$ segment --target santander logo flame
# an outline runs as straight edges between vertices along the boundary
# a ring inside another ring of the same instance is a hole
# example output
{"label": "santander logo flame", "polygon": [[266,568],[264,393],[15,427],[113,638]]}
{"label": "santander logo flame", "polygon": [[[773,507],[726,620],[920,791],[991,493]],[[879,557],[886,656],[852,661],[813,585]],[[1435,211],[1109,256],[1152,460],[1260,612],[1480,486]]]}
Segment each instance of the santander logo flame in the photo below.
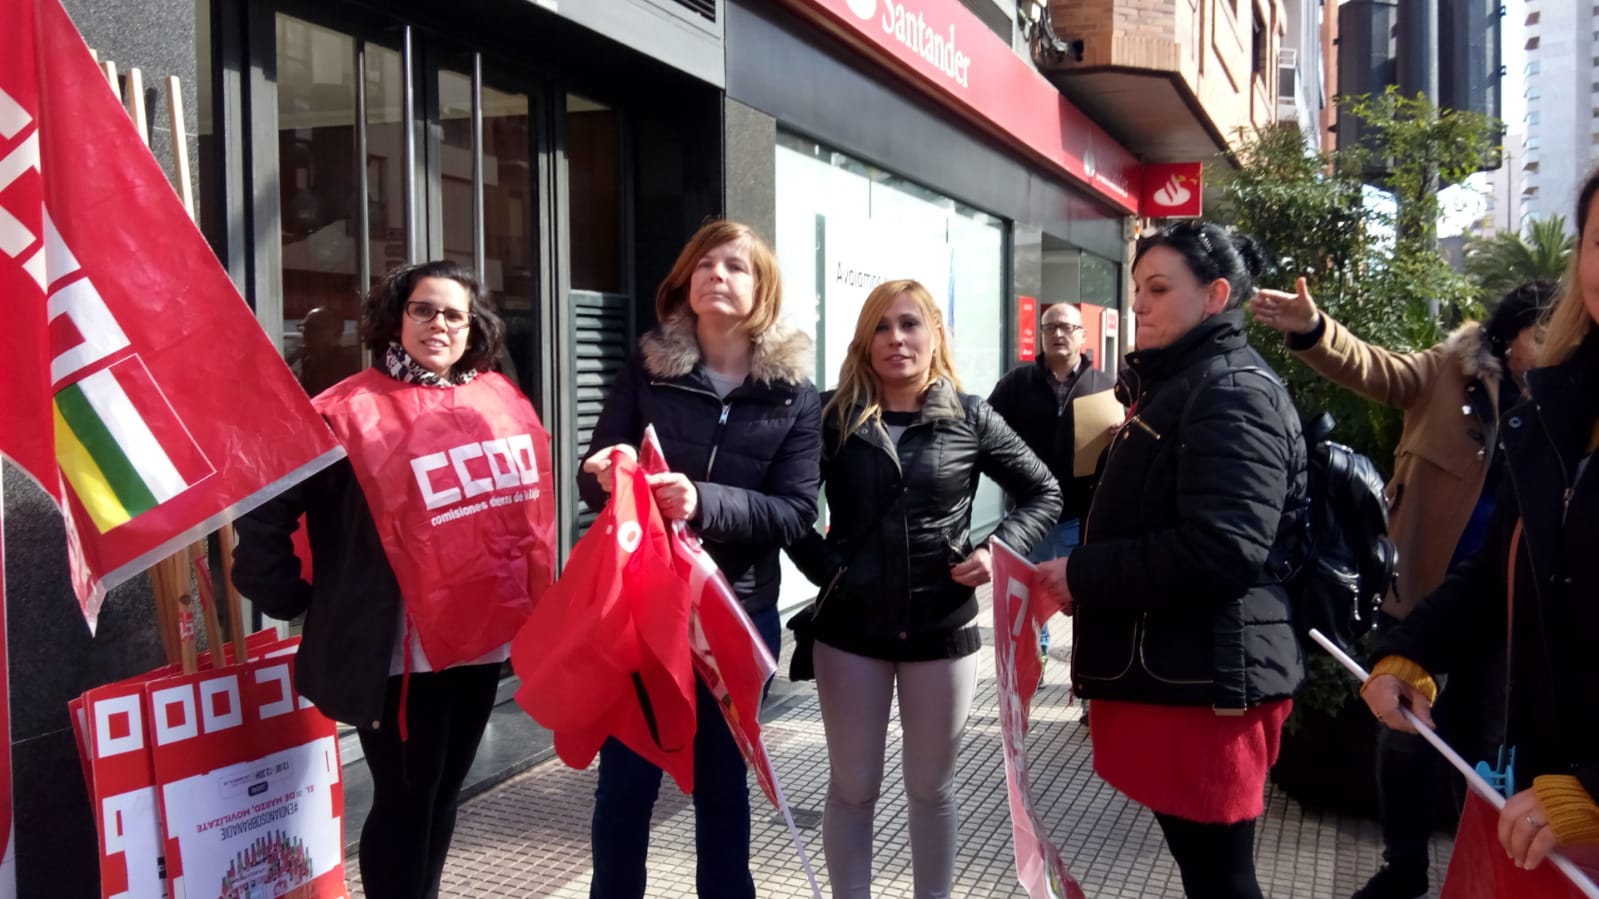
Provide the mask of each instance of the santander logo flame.
{"label": "santander logo flame", "polygon": [[876,0],[846,0],[849,9],[859,18],[863,20],[869,19],[875,14],[876,8]]}
{"label": "santander logo flame", "polygon": [[1174,174],[1168,178],[1167,182],[1155,193],[1154,198],[1157,204],[1167,207],[1178,207],[1187,203],[1192,196],[1192,192],[1181,183],[1183,179]]}

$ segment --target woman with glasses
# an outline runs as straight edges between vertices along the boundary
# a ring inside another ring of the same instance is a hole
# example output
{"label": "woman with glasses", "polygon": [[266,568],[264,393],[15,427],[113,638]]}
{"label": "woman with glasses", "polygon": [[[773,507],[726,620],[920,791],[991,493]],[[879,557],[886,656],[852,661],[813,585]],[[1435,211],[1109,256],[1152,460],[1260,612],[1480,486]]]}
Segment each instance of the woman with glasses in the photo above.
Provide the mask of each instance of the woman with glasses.
{"label": "woman with glasses", "polygon": [[1069,557],[1041,564],[1040,581],[1074,620],[1072,676],[1075,691],[1088,700],[1095,771],[1109,784],[1155,813],[1188,895],[1210,899],[1261,899],[1253,859],[1255,821],[1263,812],[1264,785],[1303,665],[1279,568],[1295,548],[1296,516],[1306,490],[1306,452],[1296,411],[1285,388],[1247,341],[1242,305],[1253,294],[1262,259],[1254,242],[1210,223],[1192,222],[1166,228],[1139,242],[1133,267],[1136,350],[1126,357],[1121,385],[1133,413],[1112,442],[1084,529],[1084,541]]}
{"label": "woman with glasses", "polygon": [[[813,369],[811,338],[781,321],[781,283],[774,252],[748,225],[715,220],[701,227],[686,245],[655,295],[659,325],[642,338],[638,355],[625,366],[607,396],[578,482],[585,502],[596,511],[604,507],[613,485],[612,449],[635,451],[647,426],[653,425],[671,472],[649,476],[654,498],[665,519],[687,521],[701,538],[774,656],[779,650],[779,548],[808,532],[817,514],[820,403],[809,374]],[[712,694],[701,681],[697,697],[698,722],[693,746],[698,896],[753,899],[756,890],[749,869],[750,807],[745,762]],[[596,899],[640,899],[645,895],[651,818],[663,771],[613,738],[602,746],[592,832],[594,871],[589,894]]]}
{"label": "woman with glasses", "polygon": [[962,393],[939,306],[924,286],[914,280],[890,280],[873,289],[862,308],[835,389],[824,406],[823,471],[831,522],[825,539],[813,530],[790,551],[803,572],[825,590],[816,603],[814,668],[830,765],[822,836],[834,899],[870,899],[873,862],[875,809],[883,781],[886,734],[896,693],[903,740],[903,770],[916,899],[947,899],[952,895],[958,814],[953,778],[975,686],[980,635],[976,589],[991,579],[990,550],[970,538],[972,502],[980,477],[988,476],[1019,502],[991,534],[1022,553],[1042,538],[1059,513],[1060,491],[1048,469],[980,397]]}
{"label": "woman with glasses", "polygon": [[[361,832],[359,861],[364,892],[374,899],[438,897],[461,789],[495,702],[500,670],[512,637],[551,576],[553,515],[549,495],[536,488],[549,477],[549,443],[527,398],[490,368],[501,345],[502,323],[485,305],[473,273],[453,261],[435,261],[390,271],[365,297],[360,332],[375,364],[319,394],[313,401],[349,456],[241,518],[232,579],[267,615],[285,620],[304,615],[302,642],[296,658],[296,687],[327,716],[355,726],[374,787],[372,805]],[[291,540],[304,516],[313,567],[308,583]]]}

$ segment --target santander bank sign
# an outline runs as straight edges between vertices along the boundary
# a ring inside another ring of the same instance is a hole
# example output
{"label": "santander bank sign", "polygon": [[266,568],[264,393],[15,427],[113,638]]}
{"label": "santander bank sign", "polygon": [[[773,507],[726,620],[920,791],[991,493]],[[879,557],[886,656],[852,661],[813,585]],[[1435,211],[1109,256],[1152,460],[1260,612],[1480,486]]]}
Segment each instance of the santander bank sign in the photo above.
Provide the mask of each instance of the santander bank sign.
{"label": "santander bank sign", "polygon": [[[883,11],[880,20],[882,31],[936,68],[961,87],[968,87],[971,58],[957,47],[955,25],[951,22],[945,30],[926,21],[923,13],[913,10],[909,2],[898,3],[893,0],[882,0]],[[878,0],[846,0],[847,6],[853,14],[864,22],[877,16]]]}

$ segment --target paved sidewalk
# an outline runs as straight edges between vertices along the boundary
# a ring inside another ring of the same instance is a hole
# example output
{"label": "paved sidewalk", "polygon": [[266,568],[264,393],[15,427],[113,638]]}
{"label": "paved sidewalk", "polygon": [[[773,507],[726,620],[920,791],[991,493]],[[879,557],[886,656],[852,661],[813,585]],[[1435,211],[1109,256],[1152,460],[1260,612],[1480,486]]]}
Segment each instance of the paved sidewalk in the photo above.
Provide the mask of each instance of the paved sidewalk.
{"label": "paved sidewalk", "polygon": [[[1052,632],[1056,642],[1035,707],[1029,746],[1041,816],[1089,897],[1180,899],[1184,894],[1153,817],[1106,786],[1092,773],[1088,735],[1078,705],[1066,706],[1067,677],[1064,659],[1070,624],[1057,617]],[[444,895],[463,897],[587,897],[591,869],[588,838],[596,770],[574,771],[551,759],[464,803],[444,881]],[[1269,897],[1346,898],[1380,865],[1380,840],[1375,822],[1305,810],[1273,788],[1256,838],[1260,883]],[[1026,897],[1016,884],[1000,740],[992,650],[985,649],[979,666],[980,680],[957,775],[961,816],[955,897]],[[820,826],[827,780],[827,760],[815,691],[806,684],[778,694],[764,732],[784,790],[802,821],[804,839],[826,893]],[[667,779],[655,815],[649,896],[671,899],[694,896],[693,812],[690,802]],[[905,800],[898,778],[900,743],[891,726],[887,778],[877,812],[875,897],[913,897]],[[752,787],[758,806],[752,833],[752,868],[760,897],[810,897],[811,893],[784,825]],[[1434,896],[1451,846],[1441,835],[1434,840]],[[356,859],[350,858],[350,881],[360,897]]]}

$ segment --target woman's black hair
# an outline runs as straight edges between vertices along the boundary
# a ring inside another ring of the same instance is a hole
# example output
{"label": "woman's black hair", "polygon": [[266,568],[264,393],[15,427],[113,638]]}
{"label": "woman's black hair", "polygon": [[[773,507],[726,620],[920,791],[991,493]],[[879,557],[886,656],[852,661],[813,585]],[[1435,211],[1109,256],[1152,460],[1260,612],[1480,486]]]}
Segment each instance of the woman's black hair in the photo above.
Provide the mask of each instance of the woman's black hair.
{"label": "woman's black hair", "polygon": [[1504,359],[1509,347],[1523,331],[1536,326],[1557,292],[1557,283],[1540,280],[1525,283],[1507,292],[1494,306],[1488,315],[1484,330],[1491,352],[1500,359]]}
{"label": "woman's black hair", "polygon": [[1200,284],[1209,284],[1218,279],[1226,279],[1232,288],[1226,309],[1238,309],[1255,294],[1255,280],[1265,271],[1265,259],[1259,244],[1252,238],[1215,224],[1195,219],[1169,225],[1139,240],[1133,262],[1134,267],[1148,251],[1157,247],[1167,247],[1177,252]]}
{"label": "woman's black hair", "polygon": [[493,368],[503,343],[504,329],[502,321],[488,306],[477,278],[468,267],[452,260],[437,260],[394,268],[384,276],[368,291],[362,306],[360,336],[366,347],[380,357],[390,344],[400,339],[405,307],[419,282],[426,278],[445,278],[461,284],[468,294],[471,319],[466,349],[454,369],[487,371]]}

